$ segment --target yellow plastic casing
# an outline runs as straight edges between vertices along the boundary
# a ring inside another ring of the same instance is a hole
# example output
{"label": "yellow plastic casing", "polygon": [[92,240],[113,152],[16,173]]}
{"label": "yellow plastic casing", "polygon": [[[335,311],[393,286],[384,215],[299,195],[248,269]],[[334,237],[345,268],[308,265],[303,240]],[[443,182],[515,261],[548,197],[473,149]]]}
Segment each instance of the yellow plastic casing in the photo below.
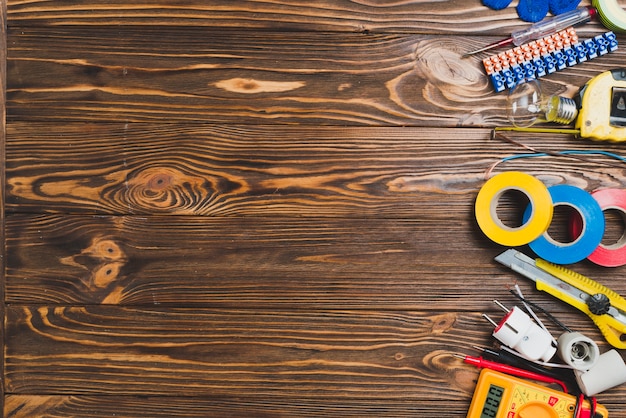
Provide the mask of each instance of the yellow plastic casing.
{"label": "yellow plastic casing", "polygon": [[613,103],[616,94],[620,97],[626,99],[625,95],[619,96],[620,92],[626,92],[626,69],[618,69],[604,72],[593,78],[581,89],[580,96],[580,109],[575,126],[580,132],[580,137],[598,140],[605,140],[617,142],[621,142],[626,141],[626,126],[620,126],[611,122],[611,114],[617,103]]}
{"label": "yellow plastic casing", "polygon": [[[483,369],[480,374],[471,404],[466,418],[573,418],[577,401],[574,396],[538,384],[489,369]],[[599,403],[596,408],[596,417],[608,418],[608,411]],[[589,411],[590,405],[586,400],[582,405],[585,410]]]}
{"label": "yellow plastic casing", "polygon": [[[613,346],[620,349],[626,349],[626,324],[622,323],[619,319],[607,314],[601,315],[596,315],[592,313],[586,303],[568,296],[567,292],[561,291],[556,287],[547,285],[543,282],[537,281],[536,286],[538,290],[546,292],[576,308],[583,312],[591,318],[608,342]],[[568,269],[562,266],[553,264],[541,259],[535,259],[536,266],[564,282],[589,295],[604,294],[609,299],[611,306],[623,312],[626,312],[626,300],[614,291],[590,279],[583,275]]]}

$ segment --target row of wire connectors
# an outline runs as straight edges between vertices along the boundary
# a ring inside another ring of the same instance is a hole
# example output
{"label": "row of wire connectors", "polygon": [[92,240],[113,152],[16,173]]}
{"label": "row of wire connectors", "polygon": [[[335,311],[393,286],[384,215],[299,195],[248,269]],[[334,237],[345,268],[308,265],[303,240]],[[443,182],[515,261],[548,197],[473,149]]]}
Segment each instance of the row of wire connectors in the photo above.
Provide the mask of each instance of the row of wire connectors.
{"label": "row of wire connectors", "polygon": [[487,73],[496,92],[501,92],[507,89],[511,89],[524,80],[538,78],[609,53],[615,51],[618,46],[617,38],[613,32],[607,32],[590,39],[579,41],[574,28],[568,28],[553,35],[508,50],[496,55],[491,56],[483,60],[483,64]]}
{"label": "row of wire connectors", "polygon": [[555,51],[564,49],[578,42],[578,37],[575,28],[571,27],[566,29],[532,42],[519,46],[513,48],[487,58],[482,61],[488,75],[517,64],[521,64],[528,61]]}

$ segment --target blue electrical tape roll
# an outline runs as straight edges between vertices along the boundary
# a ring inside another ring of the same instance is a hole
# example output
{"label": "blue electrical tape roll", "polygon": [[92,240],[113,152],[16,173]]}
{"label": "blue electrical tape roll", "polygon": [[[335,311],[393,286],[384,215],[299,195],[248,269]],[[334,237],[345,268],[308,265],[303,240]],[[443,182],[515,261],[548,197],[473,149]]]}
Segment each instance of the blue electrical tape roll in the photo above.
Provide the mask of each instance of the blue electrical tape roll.
{"label": "blue electrical tape roll", "polygon": [[[579,213],[582,221],[582,230],[579,236],[573,241],[569,243],[559,243],[549,236],[547,231],[528,245],[539,257],[555,264],[569,264],[578,262],[589,256],[600,244],[604,235],[605,223],[604,215],[598,202],[586,190],[570,185],[557,185],[548,187],[554,206],[569,206]],[[531,210],[527,208],[522,218],[526,219],[530,216]]]}

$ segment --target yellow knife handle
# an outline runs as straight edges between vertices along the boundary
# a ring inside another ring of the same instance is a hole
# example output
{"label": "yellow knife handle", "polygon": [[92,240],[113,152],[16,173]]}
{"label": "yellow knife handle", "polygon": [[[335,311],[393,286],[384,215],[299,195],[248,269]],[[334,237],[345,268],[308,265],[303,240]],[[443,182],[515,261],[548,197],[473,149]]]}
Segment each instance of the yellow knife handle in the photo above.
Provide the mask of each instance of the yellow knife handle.
{"label": "yellow knife handle", "polygon": [[618,349],[626,349],[626,341],[623,339],[626,335],[626,329],[616,320],[612,317],[605,315],[600,316],[589,313],[587,314],[594,322],[609,344]]}
{"label": "yellow knife handle", "polygon": [[[626,325],[610,315],[597,315],[591,312],[587,304],[573,298],[557,289],[547,286],[538,281],[537,284],[537,289],[551,294],[583,312],[589,316],[593,321],[609,343],[615,347],[622,349],[626,348]],[[591,296],[598,294],[603,294],[608,298],[612,306],[621,311],[626,311],[626,300],[617,293],[610,289],[590,279],[583,275],[558,265],[553,264],[541,259],[535,259],[536,266],[566,283],[574,287]]]}
{"label": "yellow knife handle", "polygon": [[626,300],[617,293],[610,289],[596,282],[581,274],[561,266],[553,264],[541,259],[536,259],[535,262],[537,267],[578,289],[590,295],[598,294],[603,294],[607,296],[610,301],[612,306],[622,311],[626,311]]}

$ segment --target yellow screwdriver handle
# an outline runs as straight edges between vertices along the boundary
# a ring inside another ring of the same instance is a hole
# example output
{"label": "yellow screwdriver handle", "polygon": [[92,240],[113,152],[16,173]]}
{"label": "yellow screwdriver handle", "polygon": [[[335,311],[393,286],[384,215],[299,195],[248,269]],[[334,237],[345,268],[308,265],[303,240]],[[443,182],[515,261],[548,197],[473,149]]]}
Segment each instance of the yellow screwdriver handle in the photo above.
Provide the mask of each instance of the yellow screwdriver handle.
{"label": "yellow screwdriver handle", "polygon": [[[622,349],[626,349],[626,324],[607,314],[597,315],[591,312],[587,304],[564,293],[537,280],[537,289],[551,294],[583,312],[590,317],[609,343],[616,348]],[[590,279],[583,275],[558,265],[553,264],[541,259],[536,259],[535,262],[537,267],[591,296],[598,294],[602,294],[606,296],[610,302],[611,306],[622,312],[626,312],[626,300],[617,293],[610,289]]]}

